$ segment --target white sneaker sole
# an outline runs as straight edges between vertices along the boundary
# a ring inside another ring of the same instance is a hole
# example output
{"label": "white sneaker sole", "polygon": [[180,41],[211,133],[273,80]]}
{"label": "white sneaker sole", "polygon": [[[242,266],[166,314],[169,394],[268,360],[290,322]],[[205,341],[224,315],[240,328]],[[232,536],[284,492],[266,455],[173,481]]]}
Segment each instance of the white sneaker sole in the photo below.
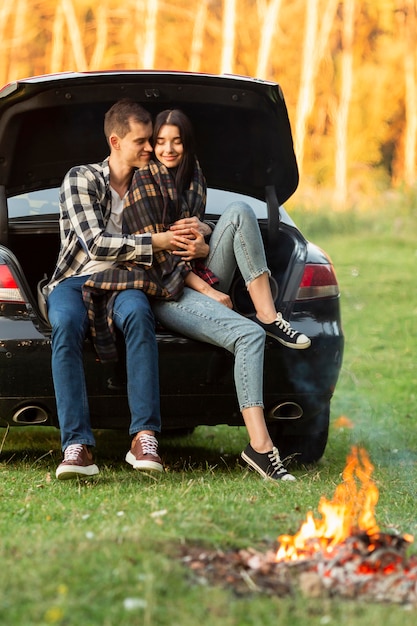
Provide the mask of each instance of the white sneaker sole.
{"label": "white sneaker sole", "polygon": [[270,333],[266,331],[267,336],[268,336],[274,339],[279,342],[283,345],[289,348],[296,349],[300,350],[308,348],[311,346],[311,340],[307,338],[307,341],[302,343],[298,344],[287,342],[285,340],[278,337],[272,333]]}
{"label": "white sneaker sole", "polygon": [[270,481],[274,483],[278,483],[281,481],[295,481],[296,479],[291,473],[284,474],[283,478],[275,479],[270,476],[264,471],[249,457],[242,451],[241,457],[247,464],[261,475],[265,479]]}
{"label": "white sneaker sole", "polygon": [[126,455],[125,459],[127,463],[129,463],[134,469],[139,470],[145,470],[152,471],[163,472],[163,466],[159,463],[148,460],[138,461],[134,455],[129,451]]}
{"label": "white sneaker sole", "polygon": [[56,473],[56,478],[61,480],[65,480],[84,476],[88,477],[96,475],[99,473],[99,468],[94,464],[89,466],[61,466],[57,468]]}

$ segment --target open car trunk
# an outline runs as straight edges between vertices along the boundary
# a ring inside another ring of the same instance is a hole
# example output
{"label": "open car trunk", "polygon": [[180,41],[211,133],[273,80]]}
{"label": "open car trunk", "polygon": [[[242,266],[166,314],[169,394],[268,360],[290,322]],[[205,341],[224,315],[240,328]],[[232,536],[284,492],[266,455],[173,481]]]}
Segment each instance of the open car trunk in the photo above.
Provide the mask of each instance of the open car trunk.
{"label": "open car trunk", "polygon": [[[278,218],[277,208],[292,195],[298,185],[298,173],[285,101],[279,85],[247,78],[154,72],[101,72],[103,73],[66,74],[22,80],[12,83],[0,91],[0,244],[8,246],[8,219],[6,198],[35,190],[59,187],[66,172],[74,165],[102,161],[108,153],[103,127],[104,114],[115,101],[128,96],[141,103],[154,115],[166,108],[180,107],[190,118],[195,130],[199,158],[209,187],[244,194],[264,201],[268,192],[273,200],[276,226]],[[270,141],[271,136],[277,137],[279,141]]]}

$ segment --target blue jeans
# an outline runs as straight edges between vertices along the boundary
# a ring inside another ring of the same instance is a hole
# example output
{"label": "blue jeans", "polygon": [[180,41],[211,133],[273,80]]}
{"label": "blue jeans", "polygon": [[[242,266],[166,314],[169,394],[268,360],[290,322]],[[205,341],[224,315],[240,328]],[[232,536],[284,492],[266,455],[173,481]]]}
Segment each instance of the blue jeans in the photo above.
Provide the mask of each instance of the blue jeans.
{"label": "blue jeans", "polygon": [[[163,326],[188,337],[226,348],[234,355],[234,378],[240,410],[256,406],[263,407],[263,379],[265,332],[258,324],[228,308],[209,297],[186,287],[184,293],[178,301],[155,301],[152,306],[156,317]],[[251,207],[241,202],[235,202],[228,206],[216,225],[210,240],[210,253],[206,263],[219,279],[218,288],[226,294],[230,288],[236,268],[240,270],[246,285],[265,272],[269,273],[266,261],[263,243],[256,217]]]}
{"label": "blue jeans", "polygon": [[[48,297],[48,315],[52,328],[52,370],[63,451],[71,444],[96,445],[91,427],[83,359],[84,342],[89,326],[87,311],[82,298],[82,286],[86,280],[86,276],[74,276],[66,279],[57,285]],[[113,313],[115,325],[124,335],[126,348],[127,389],[131,418],[129,433],[133,435],[142,430],[160,432],[161,426],[159,390],[158,354],[156,339],[154,319],[147,296],[139,290],[120,291],[115,300]]]}
{"label": "blue jeans", "polygon": [[210,238],[210,251],[207,260],[207,265],[219,279],[219,288],[224,294],[229,292],[237,266],[239,268],[246,286],[256,278],[265,273],[271,274],[267,265],[263,242],[256,216],[252,208],[244,202],[232,202],[220,217]]}

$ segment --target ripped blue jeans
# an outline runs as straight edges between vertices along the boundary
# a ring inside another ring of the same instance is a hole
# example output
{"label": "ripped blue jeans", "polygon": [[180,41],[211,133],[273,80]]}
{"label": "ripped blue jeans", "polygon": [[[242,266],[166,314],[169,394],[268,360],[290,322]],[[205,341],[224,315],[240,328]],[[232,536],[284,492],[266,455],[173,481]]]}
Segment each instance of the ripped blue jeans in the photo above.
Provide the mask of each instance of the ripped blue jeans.
{"label": "ripped blue jeans", "polygon": [[[234,355],[234,378],[240,410],[256,406],[263,407],[263,379],[265,332],[258,324],[219,303],[212,298],[186,287],[179,301],[155,301],[152,306],[156,318],[165,327],[188,337],[225,348]],[[239,268],[246,285],[265,272],[269,274],[261,235],[256,217],[250,206],[242,202],[234,202],[228,206],[220,218],[212,234],[210,241],[210,251],[207,261],[207,265],[219,279],[218,289],[225,293],[229,291],[237,267]]]}

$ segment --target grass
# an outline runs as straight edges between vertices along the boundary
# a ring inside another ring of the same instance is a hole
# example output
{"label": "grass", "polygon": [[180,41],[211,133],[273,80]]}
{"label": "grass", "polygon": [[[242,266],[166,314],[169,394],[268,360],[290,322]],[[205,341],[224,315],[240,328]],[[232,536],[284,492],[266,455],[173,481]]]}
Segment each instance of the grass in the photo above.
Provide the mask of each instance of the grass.
{"label": "grass", "polygon": [[[388,212],[381,215],[377,225],[371,220],[336,216],[298,215],[295,219],[307,236],[329,253],[335,265],[341,287],[346,346],[344,364],[332,406],[332,424],[328,446],[322,461],[312,469],[295,471],[299,480],[295,484],[269,485],[239,465],[239,454],[246,442],[245,429],[199,427],[192,436],[176,440],[162,439],[161,448],[168,472],[159,480],[137,475],[122,460],[129,442],[126,433],[97,432],[100,478],[91,481],[57,482],[53,474],[60,459],[58,431],[50,428],[19,428],[0,430],[0,530],[1,586],[0,624],[83,626],[190,626],[200,622],[207,626],[306,625],[363,626],[383,620],[385,626],[414,625],[415,610],[400,606],[304,597],[274,598],[254,594],[239,598],[223,588],[195,585],[177,555],[186,542],[222,549],[252,546],[260,549],[271,544],[281,532],[296,533],[308,509],[316,513],[320,496],[332,497],[352,444],[364,444],[375,467],[374,478],[380,491],[376,520],[383,530],[417,535],[417,519],[415,512],[417,465],[417,433],[415,422],[417,369],[415,356],[417,304],[414,276],[417,257],[414,217],[406,214],[393,229]],[[350,420],[352,428],[338,428],[338,418],[343,415]]]}

